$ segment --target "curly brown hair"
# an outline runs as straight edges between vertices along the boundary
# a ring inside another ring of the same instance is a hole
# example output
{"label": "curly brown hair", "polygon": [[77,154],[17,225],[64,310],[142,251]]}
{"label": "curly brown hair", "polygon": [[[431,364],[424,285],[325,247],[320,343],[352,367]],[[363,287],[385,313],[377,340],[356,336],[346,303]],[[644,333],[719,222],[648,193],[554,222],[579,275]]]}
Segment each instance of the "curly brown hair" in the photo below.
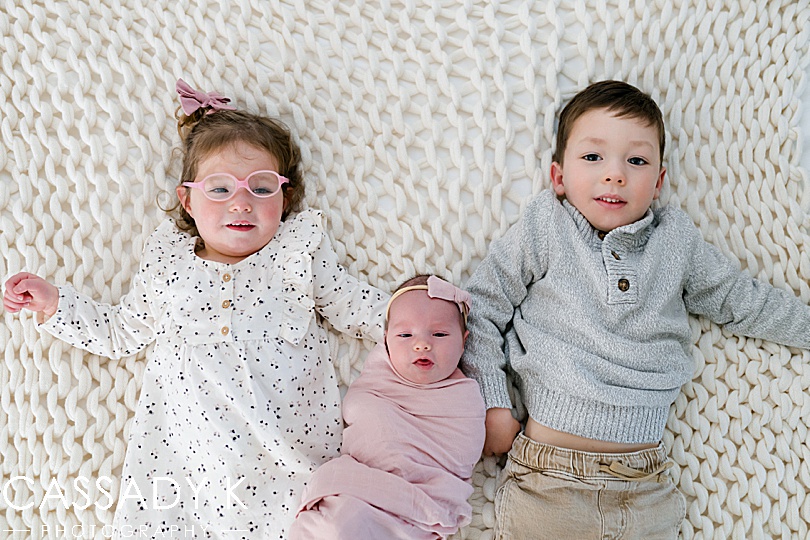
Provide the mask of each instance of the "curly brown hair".
{"label": "curly brown hair", "polygon": [[[243,143],[270,154],[277,160],[279,168],[278,173],[289,180],[282,188],[285,205],[281,220],[293,213],[299,211],[305,194],[305,188],[300,168],[301,154],[289,128],[279,120],[238,110],[220,110],[206,115],[207,110],[202,108],[186,116],[179,108],[176,115],[178,120],[178,132],[183,142],[181,149],[183,166],[179,185],[195,181],[200,163],[213,153],[238,143]],[[177,226],[193,236],[199,236],[194,220],[179,201],[165,211],[174,216]]]}

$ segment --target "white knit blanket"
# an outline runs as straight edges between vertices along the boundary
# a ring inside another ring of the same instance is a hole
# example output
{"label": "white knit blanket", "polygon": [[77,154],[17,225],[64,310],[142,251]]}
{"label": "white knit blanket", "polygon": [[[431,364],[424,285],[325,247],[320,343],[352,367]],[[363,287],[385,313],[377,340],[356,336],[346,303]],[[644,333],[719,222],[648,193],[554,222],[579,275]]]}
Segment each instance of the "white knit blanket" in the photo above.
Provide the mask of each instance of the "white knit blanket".
{"label": "white knit blanket", "polygon": [[[661,105],[667,126],[667,181],[661,201],[685,208],[706,238],[756,276],[810,300],[810,189],[800,163],[799,94],[810,51],[810,5],[806,0],[678,1],[582,0],[372,0],[356,2],[309,0],[162,2],[144,0],[6,0],[0,14],[0,277],[25,269],[59,283],[69,282],[100,300],[114,303],[128,289],[146,237],[164,216],[155,198],[173,192],[178,169],[174,82],[181,76],[196,87],[232,96],[239,107],[281,117],[295,130],[303,150],[308,204],[324,210],[336,249],[349,271],[386,290],[414,272],[437,272],[463,285],[486,252],[490,240],[502,235],[531,197],[547,186],[556,114],[577,90],[598,79],[622,78],[650,93]],[[733,335],[710,322],[693,318],[695,376],[673,405],[664,442],[677,464],[673,476],[689,502],[683,538],[803,538],[808,537],[810,474],[807,424],[810,420],[810,353]],[[126,440],[144,366],[143,355],[116,362],[87,355],[37,332],[31,313],[4,314],[0,332],[0,481],[0,538],[107,538]],[[496,460],[488,457],[475,469],[474,520],[457,538],[493,538]],[[343,383],[355,377],[369,345],[330,336]]]}

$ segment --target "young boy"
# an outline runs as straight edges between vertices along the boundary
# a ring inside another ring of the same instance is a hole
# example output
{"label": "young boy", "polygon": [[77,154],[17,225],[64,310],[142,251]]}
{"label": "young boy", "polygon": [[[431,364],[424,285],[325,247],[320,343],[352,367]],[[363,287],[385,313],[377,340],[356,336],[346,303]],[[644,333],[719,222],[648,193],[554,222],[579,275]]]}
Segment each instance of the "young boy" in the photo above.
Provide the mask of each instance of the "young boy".
{"label": "young boy", "polygon": [[342,455],[317,469],[305,491],[298,515],[290,531],[289,540],[342,540],[369,539],[433,540],[451,535],[471,520],[471,507],[467,500],[473,491],[470,478],[483,448],[485,408],[478,385],[463,375],[458,366],[467,336],[466,321],[470,306],[469,295],[436,276],[418,276],[402,284],[392,296],[387,309],[385,342],[372,350],[365,362],[361,376],[350,386],[343,403],[343,414],[348,427],[343,432]]}
{"label": "young boy", "polygon": [[[688,313],[701,314],[739,334],[804,348],[810,347],[810,308],[792,295],[740,273],[716,248],[705,242],[687,214],[677,208],[649,209],[664,183],[664,129],[661,111],[650,97],[623,82],[605,81],[591,85],[572,99],[561,114],[551,176],[553,187],[530,202],[521,220],[495,242],[467,285],[477,309],[470,319],[470,336],[461,366],[480,384],[487,408],[485,453],[510,453],[496,497],[497,538],[615,538],[676,538],[685,514],[685,501],[665,472],[669,464],[661,441],[671,404],[693,371]],[[529,414],[523,434],[511,414],[505,368],[510,367]]]}

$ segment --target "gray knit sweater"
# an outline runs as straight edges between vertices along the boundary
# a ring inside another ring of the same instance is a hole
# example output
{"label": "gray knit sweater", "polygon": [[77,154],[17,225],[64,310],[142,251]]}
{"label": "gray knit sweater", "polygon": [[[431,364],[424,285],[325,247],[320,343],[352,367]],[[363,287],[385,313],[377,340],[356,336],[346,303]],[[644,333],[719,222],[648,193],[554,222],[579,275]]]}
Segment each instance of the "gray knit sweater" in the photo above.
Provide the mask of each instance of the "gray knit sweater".
{"label": "gray knit sweater", "polygon": [[694,372],[690,349],[693,340],[688,323],[688,313],[703,315],[740,335],[759,337],[790,346],[810,348],[810,308],[793,295],[741,273],[718,249],[704,241],[687,214],[672,206],[648,212],[641,220],[605,234],[594,229],[568,201],[560,203],[551,191],[545,191],[529,204],[521,220],[496,241],[466,286],[474,299],[469,324],[470,334],[461,366],[467,374],[479,382],[487,407],[512,407],[507,391],[505,367],[510,366],[530,416],[538,423],[557,430],[598,440],[628,443],[653,443],[661,440],[670,407],[682,386]]}

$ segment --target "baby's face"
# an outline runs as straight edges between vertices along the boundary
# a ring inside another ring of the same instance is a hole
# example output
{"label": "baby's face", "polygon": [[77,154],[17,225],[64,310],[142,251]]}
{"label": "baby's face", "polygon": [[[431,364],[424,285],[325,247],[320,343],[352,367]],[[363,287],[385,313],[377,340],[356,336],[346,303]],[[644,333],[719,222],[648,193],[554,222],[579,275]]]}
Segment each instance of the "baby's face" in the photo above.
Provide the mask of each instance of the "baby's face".
{"label": "baby's face", "polygon": [[619,227],[633,223],[643,217],[654,199],[658,197],[666,171],[660,163],[658,134],[655,128],[635,118],[617,116],[605,109],[595,109],[584,114],[575,121],[565,148],[563,163],[552,163],[551,178],[556,193],[564,196],[596,229],[607,232]]}
{"label": "baby's face", "polygon": [[386,341],[391,361],[395,369],[403,378],[418,384],[428,384],[446,379],[455,371],[462,354],[467,333],[462,331],[460,311],[457,304],[439,299],[431,299],[425,290],[413,290],[405,293],[394,300],[390,310]]}

